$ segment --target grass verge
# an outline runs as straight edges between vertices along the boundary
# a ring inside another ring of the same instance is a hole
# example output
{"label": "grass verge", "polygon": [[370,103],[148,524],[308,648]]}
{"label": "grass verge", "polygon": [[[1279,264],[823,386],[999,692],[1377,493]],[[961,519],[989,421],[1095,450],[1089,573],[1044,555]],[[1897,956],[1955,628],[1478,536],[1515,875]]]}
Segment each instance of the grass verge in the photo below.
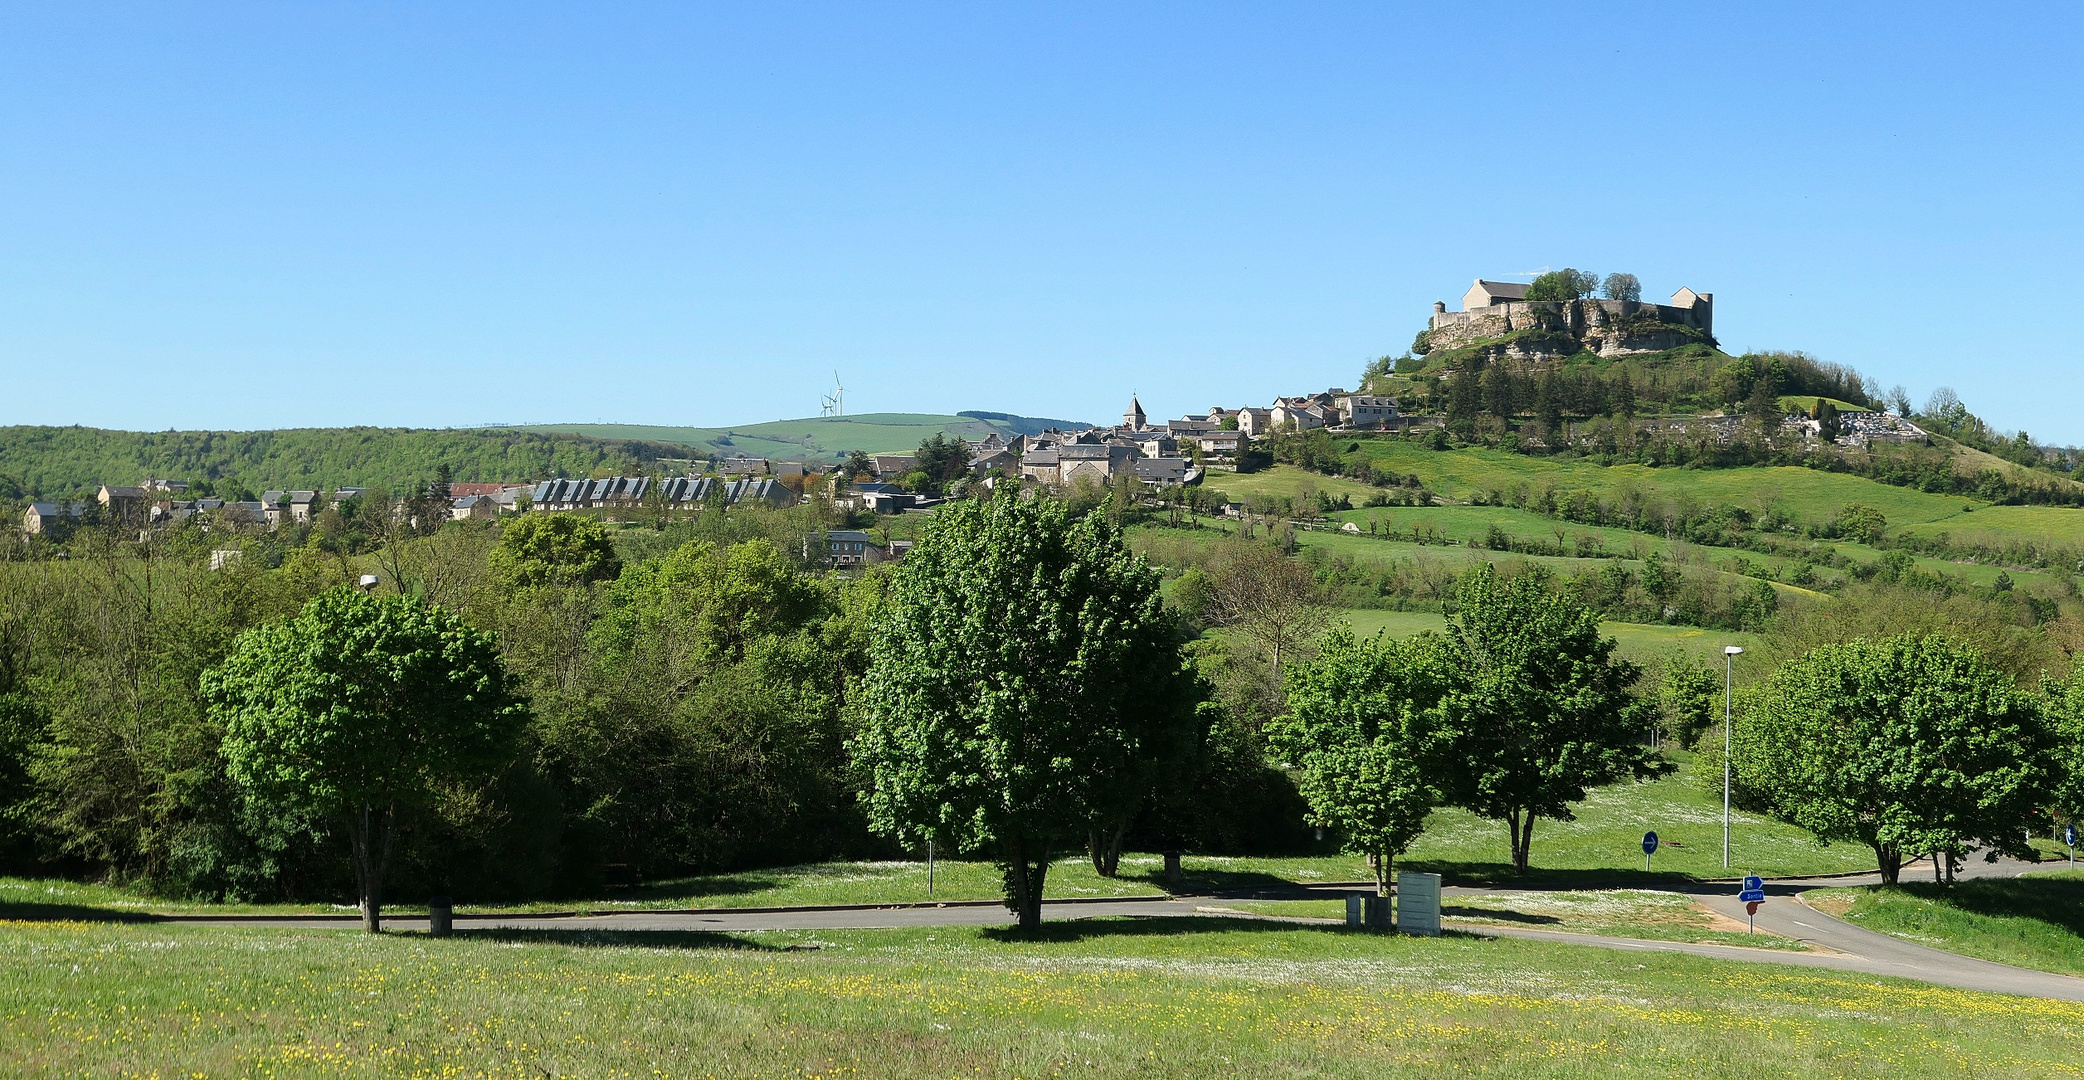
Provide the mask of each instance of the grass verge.
{"label": "grass verge", "polygon": [[1818,890],[1805,894],[1804,899],[1819,910],[1874,931],[1959,954],[2054,973],[2084,977],[2084,870],[2032,873],[2017,878],[1966,880],[1946,889],[1928,882],[1910,882],[1894,887]]}

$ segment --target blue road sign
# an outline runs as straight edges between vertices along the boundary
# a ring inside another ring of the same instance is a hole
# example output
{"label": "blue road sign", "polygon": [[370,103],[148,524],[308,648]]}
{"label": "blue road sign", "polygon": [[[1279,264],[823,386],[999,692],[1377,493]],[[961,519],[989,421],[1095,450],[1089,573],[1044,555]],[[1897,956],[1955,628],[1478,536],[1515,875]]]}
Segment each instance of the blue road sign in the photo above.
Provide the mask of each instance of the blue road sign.
{"label": "blue road sign", "polygon": [[1738,898],[1742,902],[1764,901],[1765,897],[1762,878],[1756,875],[1747,875],[1743,880],[1742,890]]}
{"label": "blue road sign", "polygon": [[1647,831],[1642,840],[1642,850],[1647,855],[1653,855],[1659,848],[1659,839],[1656,831]]}
{"label": "blue road sign", "polygon": [[2065,825],[2065,843],[2070,846],[2075,846],[2076,842],[2076,828],[2074,824]]}

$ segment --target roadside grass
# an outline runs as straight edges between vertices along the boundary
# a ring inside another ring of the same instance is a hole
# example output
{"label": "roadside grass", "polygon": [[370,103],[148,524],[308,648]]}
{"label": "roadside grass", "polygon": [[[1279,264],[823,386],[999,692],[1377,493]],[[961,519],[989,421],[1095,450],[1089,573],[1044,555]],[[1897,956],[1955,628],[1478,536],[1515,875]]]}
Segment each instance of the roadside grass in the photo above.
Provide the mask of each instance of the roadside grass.
{"label": "roadside grass", "polygon": [[2073,1042],[2084,1006],[1828,972],[1464,935],[1419,939],[1231,919],[1056,921],[1034,939],[978,927],[750,934],[467,931],[450,940],[305,929],[0,923],[0,1057],[11,1075],[429,1077],[649,1076],[942,1077],[1489,1076],[1589,1078],[1621,1074],[1729,1078],[1799,1075],[1887,1078],[2084,1075]]}
{"label": "roadside grass", "polygon": [[[1681,893],[1650,889],[1458,892],[1442,897],[1442,918],[1465,924],[1516,927],[1648,940],[1676,941],[1801,951],[1809,951],[1807,944],[1770,934],[1752,934],[1725,925],[1712,913]],[[1250,913],[1293,918],[1344,919],[1344,900],[1226,902],[1220,906]]]}
{"label": "roadside grass", "polygon": [[1907,882],[1895,887],[1817,890],[1804,894],[1804,900],[1821,910],[1867,929],[1968,956],[2072,976],[2084,976],[2084,871],[2064,870],[2029,874],[2014,878],[1963,880],[1946,889],[1929,882]]}

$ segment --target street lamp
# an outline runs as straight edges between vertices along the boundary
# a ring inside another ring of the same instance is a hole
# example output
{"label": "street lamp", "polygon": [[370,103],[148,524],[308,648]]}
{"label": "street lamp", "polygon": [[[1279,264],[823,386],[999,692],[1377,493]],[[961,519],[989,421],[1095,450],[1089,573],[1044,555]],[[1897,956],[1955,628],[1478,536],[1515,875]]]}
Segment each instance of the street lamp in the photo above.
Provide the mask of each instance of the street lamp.
{"label": "street lamp", "polygon": [[1736,646],[1725,646],[1724,653],[1726,662],[1725,681],[1725,753],[1724,772],[1723,857],[1725,869],[1730,868],[1730,815],[1732,776],[1731,678],[1733,671],[1733,657],[1744,652],[1743,648]]}

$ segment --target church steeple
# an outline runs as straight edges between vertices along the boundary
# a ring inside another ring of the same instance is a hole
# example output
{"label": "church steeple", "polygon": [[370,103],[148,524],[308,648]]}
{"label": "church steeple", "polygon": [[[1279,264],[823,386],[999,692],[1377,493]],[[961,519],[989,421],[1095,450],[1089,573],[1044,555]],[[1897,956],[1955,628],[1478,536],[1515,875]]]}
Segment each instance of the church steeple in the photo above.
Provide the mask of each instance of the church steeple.
{"label": "church steeple", "polygon": [[1124,426],[1132,430],[1141,430],[1146,427],[1147,417],[1136,396],[1132,394],[1132,401],[1123,418]]}

